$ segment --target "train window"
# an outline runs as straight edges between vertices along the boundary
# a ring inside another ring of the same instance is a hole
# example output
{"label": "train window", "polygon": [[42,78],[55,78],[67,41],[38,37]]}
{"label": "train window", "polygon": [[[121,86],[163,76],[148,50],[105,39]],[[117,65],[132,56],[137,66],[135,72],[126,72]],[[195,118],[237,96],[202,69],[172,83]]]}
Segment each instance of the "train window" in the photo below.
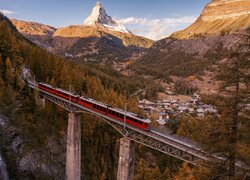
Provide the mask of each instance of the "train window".
{"label": "train window", "polygon": [[124,115],[122,114],[120,114],[120,118],[124,119]]}
{"label": "train window", "polygon": [[135,122],[138,123],[138,120],[135,119]]}
{"label": "train window", "polygon": [[93,104],[93,107],[96,108],[96,106],[97,105]]}
{"label": "train window", "polygon": [[140,124],[142,125],[143,124],[140,120],[139,123]]}

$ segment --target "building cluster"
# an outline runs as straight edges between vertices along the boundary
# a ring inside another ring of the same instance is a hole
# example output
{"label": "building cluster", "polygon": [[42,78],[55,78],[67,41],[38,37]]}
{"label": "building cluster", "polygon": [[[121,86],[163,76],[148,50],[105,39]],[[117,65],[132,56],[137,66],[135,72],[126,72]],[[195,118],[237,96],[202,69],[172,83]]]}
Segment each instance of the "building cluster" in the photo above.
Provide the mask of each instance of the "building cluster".
{"label": "building cluster", "polygon": [[158,113],[159,115],[159,119],[158,117],[157,121],[160,125],[164,125],[167,121],[171,117],[183,114],[189,114],[201,118],[205,117],[207,115],[213,115],[217,116],[218,114],[218,110],[214,106],[206,104],[200,101],[200,97],[199,94],[195,93],[191,98],[189,101],[183,102],[182,102],[178,99],[171,99],[159,101],[154,101],[154,102],[144,99],[139,101],[139,108],[140,108],[149,115],[154,113]]}

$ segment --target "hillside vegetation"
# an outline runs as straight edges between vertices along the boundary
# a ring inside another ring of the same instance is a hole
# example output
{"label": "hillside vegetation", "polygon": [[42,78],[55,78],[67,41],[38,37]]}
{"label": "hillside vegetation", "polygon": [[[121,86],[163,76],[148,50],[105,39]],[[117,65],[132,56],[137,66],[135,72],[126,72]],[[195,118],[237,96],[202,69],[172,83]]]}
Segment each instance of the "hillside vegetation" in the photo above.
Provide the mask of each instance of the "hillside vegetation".
{"label": "hillside vegetation", "polygon": [[187,39],[182,39],[168,38],[161,40],[157,42],[137,61],[131,64],[129,68],[130,68],[140,74],[144,74],[151,75],[155,77],[166,79],[171,75],[182,77],[187,77],[191,75],[202,75],[206,69],[206,71],[216,72],[217,68],[216,68],[221,60],[225,59],[231,51],[243,51],[244,49],[238,45],[249,43],[249,34],[248,29],[240,33],[234,33],[221,36],[221,35],[216,36],[200,37],[198,36],[193,38]]}

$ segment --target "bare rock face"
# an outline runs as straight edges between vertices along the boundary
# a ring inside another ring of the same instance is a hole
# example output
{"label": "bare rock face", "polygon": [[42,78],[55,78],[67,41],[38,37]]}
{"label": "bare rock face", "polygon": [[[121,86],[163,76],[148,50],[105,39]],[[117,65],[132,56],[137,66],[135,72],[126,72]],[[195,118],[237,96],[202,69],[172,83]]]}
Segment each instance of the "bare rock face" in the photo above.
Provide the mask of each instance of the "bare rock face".
{"label": "bare rock face", "polygon": [[0,179],[4,180],[8,180],[9,179],[8,174],[6,168],[6,166],[3,160],[2,159],[2,158],[0,153]]}
{"label": "bare rock face", "polygon": [[249,15],[250,15],[250,1],[248,0],[213,0],[210,4],[209,3],[203,11],[200,17],[202,21],[208,21],[208,22],[217,20],[222,19],[236,19],[240,17],[240,16]]}
{"label": "bare rock face", "polygon": [[171,36],[178,38],[187,38],[199,35],[219,34],[223,34],[228,33],[239,30],[248,28],[250,25],[250,0],[214,0],[206,6],[200,16],[196,21],[196,22],[184,30],[175,33]]}
{"label": "bare rock face", "polygon": [[[9,178],[6,166],[1,154],[1,150],[0,152],[0,179],[4,180],[8,180]],[[6,127],[8,125],[6,125],[8,120],[6,120],[8,119],[0,115],[0,132],[1,130],[1,129]]]}
{"label": "bare rock face", "polygon": [[116,22],[111,16],[107,15],[105,10],[100,2],[97,2],[95,7],[94,7],[90,16],[85,20],[83,25],[86,26],[97,26],[105,28],[113,31],[117,31],[125,33],[131,33],[126,27]]}
{"label": "bare rock face", "polygon": [[[48,142],[45,147],[35,148],[30,148],[26,141],[19,132],[19,131],[9,120],[9,119],[1,115],[0,116],[0,147],[8,150],[7,155],[6,153],[0,154],[0,180],[8,180],[8,171],[11,179],[16,176],[20,179],[63,179],[65,175],[65,169],[66,141],[66,136],[64,135],[60,138],[53,136],[48,136]],[[6,160],[4,163],[3,159]],[[11,166],[14,164],[16,166]],[[4,157],[2,160],[2,156]]]}

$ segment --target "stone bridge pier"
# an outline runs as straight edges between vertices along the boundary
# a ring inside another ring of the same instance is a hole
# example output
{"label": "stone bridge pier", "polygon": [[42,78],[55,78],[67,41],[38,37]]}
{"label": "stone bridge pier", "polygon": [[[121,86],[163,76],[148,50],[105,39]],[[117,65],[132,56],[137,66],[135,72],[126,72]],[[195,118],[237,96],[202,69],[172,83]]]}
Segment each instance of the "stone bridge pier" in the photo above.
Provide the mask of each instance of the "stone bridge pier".
{"label": "stone bridge pier", "polygon": [[117,180],[132,180],[134,172],[134,163],[135,159],[134,157],[135,151],[135,147],[134,142],[133,142],[125,137],[120,139],[119,159],[118,167]]}
{"label": "stone bridge pier", "polygon": [[65,173],[66,180],[80,180],[81,178],[81,115],[78,113],[69,113],[68,116],[67,138],[67,143],[66,162],[66,175]]}

